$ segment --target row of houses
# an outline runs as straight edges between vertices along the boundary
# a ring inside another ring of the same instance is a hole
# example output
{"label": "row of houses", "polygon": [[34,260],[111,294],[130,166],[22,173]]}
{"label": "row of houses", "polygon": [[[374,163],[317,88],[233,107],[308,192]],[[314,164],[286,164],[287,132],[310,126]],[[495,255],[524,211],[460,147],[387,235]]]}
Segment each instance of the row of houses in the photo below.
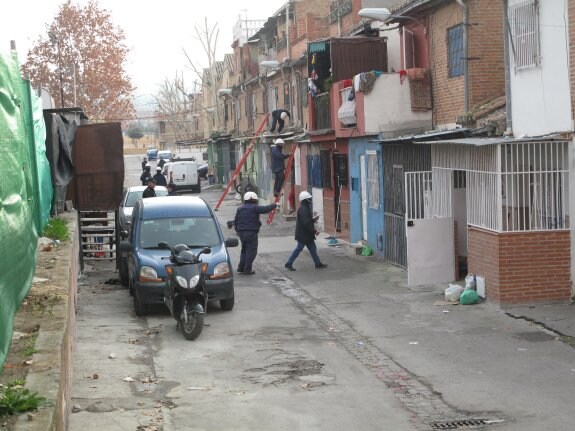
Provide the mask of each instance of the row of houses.
{"label": "row of houses", "polygon": [[[281,138],[297,147],[293,171],[287,174],[285,190],[310,191],[322,231],[347,241],[366,244],[380,257],[407,270],[409,285],[450,282],[469,272],[485,280],[486,299],[497,306],[571,301],[575,246],[570,216],[575,207],[569,191],[573,188],[573,118],[575,69],[571,60],[575,43],[575,0],[414,0],[398,1],[324,0],[292,0],[263,22],[238,21],[231,54],[206,74],[201,96],[204,109],[198,121],[199,144],[206,145],[219,182],[226,184],[242,155],[262,125],[268,113],[280,107],[292,112],[290,127]],[[270,137],[261,137],[241,170],[241,184],[257,189],[260,198],[271,200]]]}

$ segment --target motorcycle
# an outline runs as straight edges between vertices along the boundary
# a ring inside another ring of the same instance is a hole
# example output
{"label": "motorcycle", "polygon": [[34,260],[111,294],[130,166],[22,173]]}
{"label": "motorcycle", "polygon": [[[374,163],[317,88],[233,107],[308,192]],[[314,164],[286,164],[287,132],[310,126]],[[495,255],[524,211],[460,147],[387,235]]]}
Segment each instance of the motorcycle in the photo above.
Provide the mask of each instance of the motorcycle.
{"label": "motorcycle", "polygon": [[167,274],[166,285],[164,291],[164,302],[169,309],[172,316],[178,322],[177,328],[182,328],[183,335],[189,340],[194,340],[201,334],[204,324],[204,317],[206,312],[208,297],[205,285],[205,276],[207,269],[207,263],[202,263],[199,255],[212,253],[209,247],[204,248],[196,255],[185,245],[181,244],[174,247],[165,242],[161,242],[157,246],[162,249],[167,249],[171,251],[170,260],[171,264],[165,266]]}

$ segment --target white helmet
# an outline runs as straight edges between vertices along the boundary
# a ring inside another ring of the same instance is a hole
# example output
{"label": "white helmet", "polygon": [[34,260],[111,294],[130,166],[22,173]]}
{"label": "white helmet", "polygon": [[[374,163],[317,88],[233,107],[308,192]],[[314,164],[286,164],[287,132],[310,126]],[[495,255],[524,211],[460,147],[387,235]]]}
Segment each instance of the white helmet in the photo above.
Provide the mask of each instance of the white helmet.
{"label": "white helmet", "polygon": [[301,202],[308,199],[312,199],[312,195],[308,192],[306,191],[302,191],[299,195],[299,201]]}
{"label": "white helmet", "polygon": [[285,143],[283,139],[279,138],[275,140],[274,144],[276,145],[280,145],[280,146],[284,144]]}
{"label": "white helmet", "polygon": [[281,113],[280,118],[285,121],[288,120],[289,116],[289,114],[285,111]]}
{"label": "white helmet", "polygon": [[244,201],[254,200],[258,200],[258,197],[256,193],[254,192],[246,192],[244,196]]}
{"label": "white helmet", "polygon": [[159,166],[157,166],[156,169],[157,171],[161,171],[163,169]]}

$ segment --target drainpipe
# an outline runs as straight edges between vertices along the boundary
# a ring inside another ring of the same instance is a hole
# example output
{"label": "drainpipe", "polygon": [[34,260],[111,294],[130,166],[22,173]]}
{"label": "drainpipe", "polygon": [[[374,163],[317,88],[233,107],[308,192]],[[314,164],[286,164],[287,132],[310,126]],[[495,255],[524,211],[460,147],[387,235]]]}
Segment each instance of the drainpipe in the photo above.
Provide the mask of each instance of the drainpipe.
{"label": "drainpipe", "polygon": [[503,0],[504,14],[504,50],[505,72],[505,88],[506,110],[506,135],[513,135],[512,122],[512,99],[511,94],[510,71],[510,53],[509,38],[510,34],[508,14],[508,0]]}
{"label": "drainpipe", "polygon": [[291,57],[290,36],[290,30],[289,32],[290,25],[289,21],[290,13],[290,6],[289,0],[286,4],[286,54],[288,59],[292,58]]}
{"label": "drainpipe", "polygon": [[468,20],[468,7],[464,0],[454,0],[463,8],[463,37],[464,79],[464,108],[466,116],[469,112],[469,80],[468,73],[469,75],[468,66],[469,62],[468,43],[468,29],[469,25]]}

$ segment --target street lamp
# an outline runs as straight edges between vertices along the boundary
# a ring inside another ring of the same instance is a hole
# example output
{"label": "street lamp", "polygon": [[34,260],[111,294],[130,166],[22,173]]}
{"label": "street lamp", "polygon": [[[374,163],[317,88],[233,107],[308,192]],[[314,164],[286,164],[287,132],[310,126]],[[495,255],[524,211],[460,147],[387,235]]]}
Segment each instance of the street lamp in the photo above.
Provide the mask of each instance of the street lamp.
{"label": "street lamp", "polygon": [[53,44],[56,41],[58,53],[57,51],[58,59],[58,67],[60,87],[61,108],[65,107],[64,106],[64,100],[63,81],[61,65],[61,58],[60,39],[59,35],[58,35],[53,32],[49,32],[48,35]]}
{"label": "street lamp", "polygon": [[405,19],[412,20],[421,25],[425,27],[423,23],[415,18],[410,16],[397,15],[393,15],[387,8],[362,8],[358,13],[359,16],[383,22],[385,22],[391,19]]}

